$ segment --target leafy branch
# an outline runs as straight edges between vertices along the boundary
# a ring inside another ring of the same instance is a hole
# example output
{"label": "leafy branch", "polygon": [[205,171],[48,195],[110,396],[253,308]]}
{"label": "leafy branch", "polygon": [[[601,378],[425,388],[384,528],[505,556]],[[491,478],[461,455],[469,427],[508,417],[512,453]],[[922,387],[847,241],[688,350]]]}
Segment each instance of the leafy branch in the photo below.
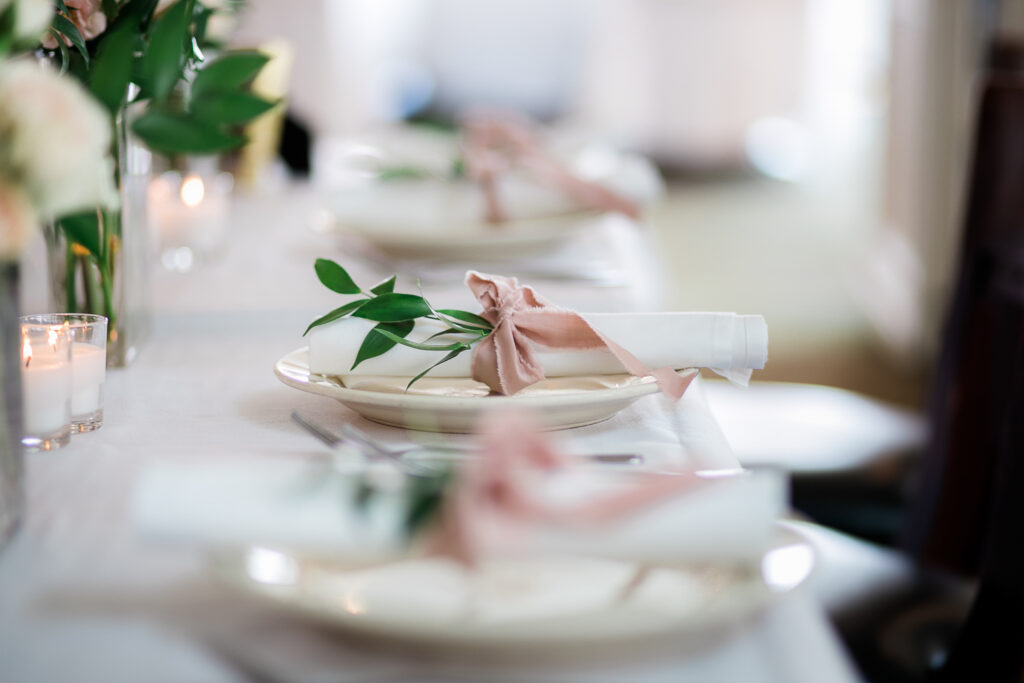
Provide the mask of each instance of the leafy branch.
{"label": "leafy branch", "polygon": [[[333,310],[310,323],[303,335],[307,334],[314,328],[348,316],[361,318],[377,322],[363,340],[351,369],[353,370],[364,361],[382,355],[399,344],[420,350],[446,352],[441,359],[411,379],[406,389],[438,366],[471,349],[473,345],[489,335],[493,330],[492,324],[477,314],[457,309],[436,309],[421,295],[394,292],[396,275],[365,291],[357,285],[345,269],[335,262],[327,259],[316,259],[315,270],[320,283],[338,294],[362,296]],[[421,318],[440,322],[447,327],[422,341],[412,341],[407,338],[414,328],[416,320]],[[428,343],[441,336],[451,340],[447,343]]]}

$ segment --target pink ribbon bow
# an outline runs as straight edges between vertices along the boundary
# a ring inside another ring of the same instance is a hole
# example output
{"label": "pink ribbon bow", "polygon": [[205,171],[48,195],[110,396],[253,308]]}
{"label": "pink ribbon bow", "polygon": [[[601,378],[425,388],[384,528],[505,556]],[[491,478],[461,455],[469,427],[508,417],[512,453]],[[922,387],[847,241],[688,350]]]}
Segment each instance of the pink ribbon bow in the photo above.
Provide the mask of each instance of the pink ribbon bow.
{"label": "pink ribbon bow", "polygon": [[537,134],[531,130],[527,122],[516,120],[508,116],[486,115],[474,115],[466,118],[462,124],[464,137],[463,146],[467,172],[480,186],[484,194],[486,205],[486,221],[497,224],[509,218],[498,196],[497,179],[501,173],[517,165],[521,166],[542,184],[556,189],[584,207],[619,212],[635,219],[640,216],[640,207],[633,201],[598,184],[581,179],[546,151]]}
{"label": "pink ribbon bow", "polygon": [[517,279],[469,271],[465,282],[483,307],[482,316],[494,326],[493,332],[475,345],[471,365],[473,378],[486,384],[495,392],[511,395],[543,379],[543,370],[536,357],[534,345],[557,349],[608,349],[632,376],[654,376],[662,392],[674,401],[679,400],[696,375],[681,377],[671,368],[650,369],[631,353],[598,331],[576,312],[554,306],[537,295],[530,286],[519,286]]}
{"label": "pink ribbon bow", "polygon": [[460,467],[454,483],[445,496],[438,521],[427,540],[429,554],[450,557],[468,566],[476,564],[489,547],[503,549],[514,548],[533,525],[590,528],[618,520],[677,495],[702,487],[708,483],[695,476],[653,474],[638,474],[633,484],[616,492],[599,495],[580,503],[557,506],[537,493],[542,478],[571,465],[574,459],[558,451],[531,417],[513,410],[485,415],[480,426],[480,457],[467,459]]}

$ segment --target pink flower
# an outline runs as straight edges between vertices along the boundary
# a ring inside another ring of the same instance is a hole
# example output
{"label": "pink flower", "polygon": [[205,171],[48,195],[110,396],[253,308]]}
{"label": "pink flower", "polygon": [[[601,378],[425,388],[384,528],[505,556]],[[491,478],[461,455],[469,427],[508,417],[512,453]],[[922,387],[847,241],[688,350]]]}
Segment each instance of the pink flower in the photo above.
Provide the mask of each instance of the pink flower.
{"label": "pink flower", "polygon": [[[78,29],[85,40],[89,40],[99,35],[106,29],[107,23],[106,17],[102,10],[101,0],[65,0],[69,11],[67,17]],[[56,39],[51,34],[47,34],[42,41],[43,46],[50,50],[57,47]],[[67,45],[72,44],[65,36],[64,41]]]}

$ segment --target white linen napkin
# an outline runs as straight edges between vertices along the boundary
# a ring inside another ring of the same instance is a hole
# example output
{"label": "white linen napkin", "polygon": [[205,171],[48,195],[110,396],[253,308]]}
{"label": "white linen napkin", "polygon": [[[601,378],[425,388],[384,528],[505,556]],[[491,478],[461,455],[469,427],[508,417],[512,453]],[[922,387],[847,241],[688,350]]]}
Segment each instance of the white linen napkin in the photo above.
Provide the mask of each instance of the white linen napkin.
{"label": "white linen napkin", "polygon": [[[398,499],[387,495],[374,496],[369,507],[361,511],[351,504],[358,480],[317,464],[275,463],[257,465],[160,465],[145,472],[138,483],[132,500],[132,517],[137,528],[147,536],[214,547],[241,547],[263,545],[321,556],[336,557],[357,565],[401,558],[405,553],[401,520],[403,511]],[[783,476],[770,470],[714,478],[706,486],[669,498],[613,522],[594,527],[534,525],[512,543],[496,538],[487,555],[565,556],[574,555],[606,559],[662,563],[699,562],[743,562],[755,560],[767,549],[786,496]],[[574,468],[556,476],[540,489],[546,500],[578,503],[630,483],[630,474],[585,468]]]}
{"label": "white linen napkin", "polygon": [[[763,368],[767,358],[767,329],[763,316],[728,313],[583,313],[583,317],[597,329],[629,351],[649,367],[732,369],[747,370]],[[377,323],[359,318],[345,318],[314,328],[309,335],[309,365],[312,373],[337,376],[363,375],[412,377],[439,360],[440,354],[399,345],[380,356],[364,361],[357,368],[351,369],[363,339]],[[539,350],[538,356],[547,377],[622,373],[623,367],[608,350]],[[465,353],[431,370],[431,377],[471,377],[471,353]],[[420,341],[445,328],[438,321],[419,319],[408,340]]]}

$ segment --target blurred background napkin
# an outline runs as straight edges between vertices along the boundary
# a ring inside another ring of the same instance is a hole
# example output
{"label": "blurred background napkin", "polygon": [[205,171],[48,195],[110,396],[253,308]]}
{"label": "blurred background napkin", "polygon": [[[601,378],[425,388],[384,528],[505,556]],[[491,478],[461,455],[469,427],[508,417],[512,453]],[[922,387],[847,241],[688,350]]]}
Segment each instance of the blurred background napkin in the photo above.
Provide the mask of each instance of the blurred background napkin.
{"label": "blurred background napkin", "polygon": [[[144,473],[133,495],[132,514],[136,527],[147,536],[214,547],[269,546],[361,564],[399,558],[405,554],[402,524],[403,506],[398,493],[376,495],[362,511],[353,502],[359,478],[334,470],[325,463],[271,463],[258,465],[159,465]],[[613,522],[592,527],[534,524],[511,543],[497,537],[484,555],[562,556],[575,555],[628,561],[670,563],[703,562],[745,562],[755,560],[767,549],[786,496],[783,476],[770,470],[714,477],[694,490],[666,499]],[[630,473],[576,467],[553,475],[537,492],[551,503],[581,502],[639,482]]]}

